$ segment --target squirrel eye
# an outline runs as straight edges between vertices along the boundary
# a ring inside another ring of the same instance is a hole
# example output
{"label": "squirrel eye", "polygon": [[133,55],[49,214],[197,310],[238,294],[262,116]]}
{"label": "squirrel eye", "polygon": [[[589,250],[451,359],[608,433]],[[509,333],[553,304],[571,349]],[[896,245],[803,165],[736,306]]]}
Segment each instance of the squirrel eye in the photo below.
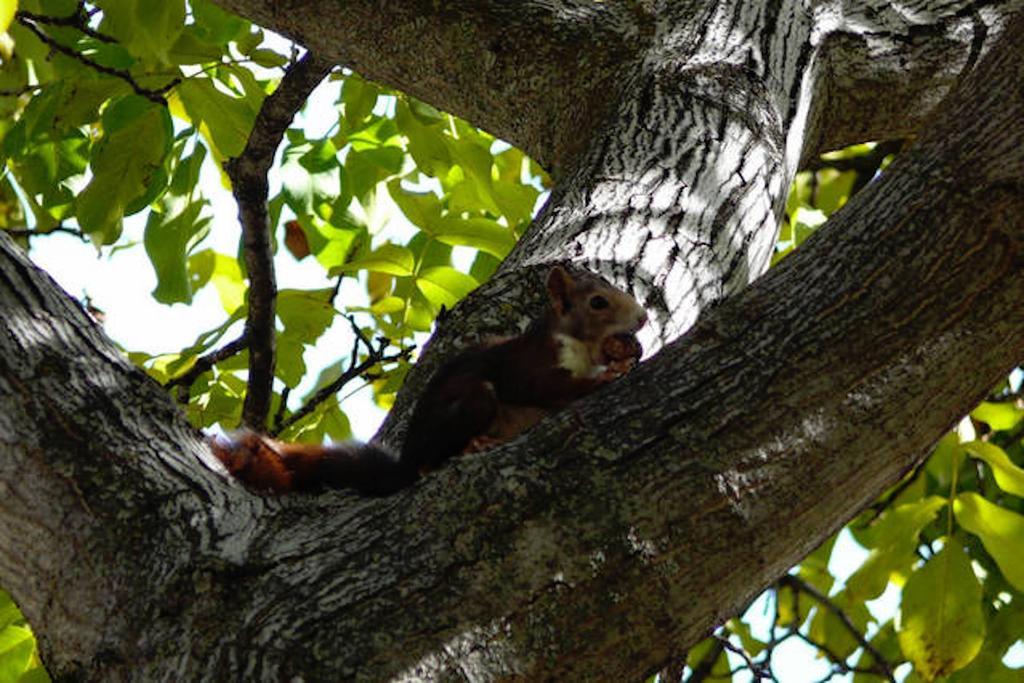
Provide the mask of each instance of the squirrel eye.
{"label": "squirrel eye", "polygon": [[590,305],[592,309],[599,310],[606,308],[610,305],[607,299],[600,295],[594,295],[590,300]]}

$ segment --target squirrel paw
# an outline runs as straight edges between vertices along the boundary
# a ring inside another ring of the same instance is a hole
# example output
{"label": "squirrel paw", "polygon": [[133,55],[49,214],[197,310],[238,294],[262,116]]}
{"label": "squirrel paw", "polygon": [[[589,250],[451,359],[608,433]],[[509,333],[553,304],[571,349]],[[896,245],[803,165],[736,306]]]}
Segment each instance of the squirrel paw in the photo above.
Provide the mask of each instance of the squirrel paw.
{"label": "squirrel paw", "polygon": [[477,453],[489,450],[504,442],[500,439],[484,435],[480,435],[471,439],[467,446],[464,448],[463,453],[468,454],[473,453]]}

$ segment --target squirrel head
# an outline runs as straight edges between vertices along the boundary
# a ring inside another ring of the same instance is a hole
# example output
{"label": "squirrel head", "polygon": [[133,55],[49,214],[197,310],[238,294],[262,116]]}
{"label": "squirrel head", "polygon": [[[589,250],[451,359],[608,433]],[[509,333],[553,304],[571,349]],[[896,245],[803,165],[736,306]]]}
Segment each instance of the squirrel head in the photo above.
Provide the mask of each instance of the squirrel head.
{"label": "squirrel head", "polygon": [[574,276],[561,266],[555,266],[549,271],[546,284],[552,314],[552,333],[568,335],[586,345],[592,362],[599,365],[603,360],[602,344],[610,337],[626,334],[631,336],[647,322],[647,313],[632,296],[595,275],[585,274]]}

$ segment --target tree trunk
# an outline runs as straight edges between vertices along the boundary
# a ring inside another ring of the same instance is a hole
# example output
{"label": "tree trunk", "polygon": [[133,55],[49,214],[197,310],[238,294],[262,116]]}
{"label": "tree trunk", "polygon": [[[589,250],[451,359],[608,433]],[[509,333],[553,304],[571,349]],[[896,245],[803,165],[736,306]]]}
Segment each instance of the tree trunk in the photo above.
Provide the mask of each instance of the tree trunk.
{"label": "tree trunk", "polygon": [[[35,628],[51,673],[97,679],[379,680],[388,678],[624,680],[651,673],[727,618],[921,458],[930,444],[1024,356],[1024,318],[1014,314],[1024,293],[1024,105],[1021,22],[994,48],[1018,2],[918,8],[912,20],[860,3],[749,8],[750,3],[622,3],[524,2],[512,13],[501,2],[403,3],[392,21],[370,20],[379,3],[295,3],[235,0],[221,3],[374,76],[486,125],[562,171],[553,198],[496,280],[454,313],[435,346],[440,357],[455,334],[504,321],[495,302],[519,293],[545,264],[560,258],[588,264],[633,287],[658,316],[648,348],[664,347],[629,376],[543,423],[526,437],[487,454],[463,458],[396,496],[370,500],[342,492],[260,499],[226,480],[162,390],[129,365],[78,308],[0,238],[0,435],[6,447],[0,471],[0,583],[10,589]],[[922,129],[920,142],[793,255],[748,288],[767,265],[789,181],[800,159],[832,142]],[[867,89],[888,93],[927,71],[903,100],[854,105]],[[963,84],[923,129],[923,112],[958,78]],[[385,434],[400,439],[398,421]]]}

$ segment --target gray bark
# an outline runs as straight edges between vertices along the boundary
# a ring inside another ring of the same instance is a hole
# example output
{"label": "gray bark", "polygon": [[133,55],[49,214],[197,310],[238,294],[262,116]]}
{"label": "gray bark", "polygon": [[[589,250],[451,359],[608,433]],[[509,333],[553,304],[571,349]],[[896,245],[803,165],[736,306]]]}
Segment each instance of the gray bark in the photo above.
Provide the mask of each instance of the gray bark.
{"label": "gray bark", "polygon": [[[550,203],[491,291],[519,293],[533,267],[564,257],[594,265],[634,288],[661,316],[648,345],[665,347],[628,377],[543,423],[527,437],[485,455],[462,458],[402,494],[376,501],[343,493],[258,499],[225,480],[164,393],[131,367],[54,285],[0,239],[0,436],[6,449],[0,464],[0,576],[36,628],[51,673],[105,679],[377,680],[387,678],[624,680],[652,672],[736,610],[920,459],[931,443],[1024,355],[1024,318],[1015,314],[1024,291],[1024,63],[1021,26],[991,51],[1015,3],[973,4],[901,18],[857,4],[775,5],[747,18],[743,4],[690,5],[524,2],[516,13],[500,12],[505,3],[404,3],[424,57],[400,56],[403,44],[366,36],[372,2],[351,2],[331,21],[303,24],[338,3],[238,2],[224,4],[326,47],[325,25],[346,32],[334,53],[373,77],[452,99],[452,107],[566,169]],[[748,288],[743,284],[763,271],[788,182],[800,159],[839,135],[830,122],[845,115],[871,133],[921,131],[921,141],[796,253]],[[440,56],[444,37],[513,37],[528,17],[537,43],[519,43],[481,79],[479,59]],[[930,87],[910,90],[918,111],[907,120],[903,101],[845,113],[836,105],[874,81],[896,88],[926,63]],[[582,101],[607,101],[599,120],[574,119],[572,134],[545,117],[541,100],[569,117],[575,105],[535,94],[559,78],[569,79]],[[598,45],[610,73],[569,73],[542,55],[585,51]],[[479,295],[456,313],[442,340],[498,308]],[[968,65],[962,88],[922,129],[923,99],[947,88]],[[675,338],[711,301],[731,298],[703,315],[689,334]],[[611,27],[632,22],[635,30],[616,44]],[[456,12],[472,30],[444,29]]]}

